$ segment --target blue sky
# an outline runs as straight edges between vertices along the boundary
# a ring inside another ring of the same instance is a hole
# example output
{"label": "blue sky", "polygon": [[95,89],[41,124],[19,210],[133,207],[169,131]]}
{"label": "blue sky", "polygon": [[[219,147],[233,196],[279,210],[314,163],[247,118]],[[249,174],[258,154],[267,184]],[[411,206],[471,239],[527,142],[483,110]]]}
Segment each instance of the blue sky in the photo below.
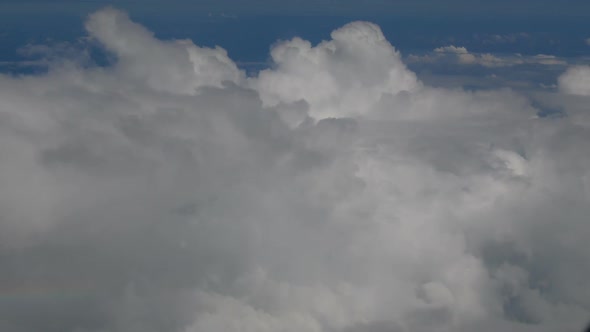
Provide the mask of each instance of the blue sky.
{"label": "blue sky", "polygon": [[[566,1],[463,1],[362,1],[319,1],[300,1],[288,2],[266,1],[113,1],[85,1],[1,1],[0,6],[0,38],[3,42],[0,52],[0,59],[7,61],[24,42],[43,43],[46,39],[71,41],[83,34],[83,20],[91,12],[108,4],[127,10],[133,18],[145,24],[159,36],[166,38],[190,38],[202,45],[220,44],[229,50],[235,58],[241,61],[265,61],[267,47],[274,41],[299,35],[314,42],[327,38],[331,30],[349,21],[368,20],[379,24],[394,45],[404,52],[423,52],[440,46],[444,43],[459,43],[476,52],[495,52],[533,54],[544,53],[575,57],[586,51],[584,40],[590,27],[590,2],[574,0]],[[481,41],[491,36],[524,33],[530,34],[531,39],[517,42],[489,44]]]}
{"label": "blue sky", "polygon": [[[259,1],[123,1],[98,1],[4,1],[0,3],[0,61],[7,62],[32,60],[23,54],[22,49],[25,45],[67,42],[72,42],[84,35],[83,22],[88,14],[108,4],[127,10],[132,18],[145,25],[159,37],[164,39],[189,38],[199,45],[224,47],[235,61],[249,70],[257,70],[266,66],[269,58],[268,48],[277,41],[299,36],[315,43],[328,38],[333,29],[355,20],[371,21],[379,25],[388,39],[405,56],[428,53],[436,48],[451,45],[467,48],[470,52],[506,55],[519,54],[530,56],[545,54],[574,59],[587,55],[588,46],[585,42],[590,30],[590,2],[574,0],[556,2],[543,0],[531,1],[375,1],[335,1],[297,1],[293,2]],[[434,64],[409,63],[420,73],[448,73],[480,74],[470,68],[438,67]],[[536,77],[545,83],[554,79],[554,72],[550,76]],[[4,65],[0,70],[19,70]]]}
{"label": "blue sky", "polygon": [[541,16],[588,17],[590,10],[590,4],[583,0],[566,0],[562,1],[544,0],[488,0],[484,1],[464,0],[449,0],[445,1],[435,0],[380,0],[358,1],[327,0],[315,1],[308,0],[292,1],[276,1],[266,0],[244,1],[235,0],[199,1],[176,0],[168,1],[151,0],[141,1],[108,1],[98,0],[76,1],[59,0],[55,1],[43,0],[33,1],[29,0],[19,1],[4,0],[0,6],[5,11],[57,11],[82,12],[95,9],[100,6],[110,4],[122,8],[137,11],[175,12],[196,11],[230,12],[237,15],[266,13],[271,14],[315,14],[346,15],[361,13],[365,14],[396,15],[437,16],[443,15],[452,16],[510,16],[533,17]]}

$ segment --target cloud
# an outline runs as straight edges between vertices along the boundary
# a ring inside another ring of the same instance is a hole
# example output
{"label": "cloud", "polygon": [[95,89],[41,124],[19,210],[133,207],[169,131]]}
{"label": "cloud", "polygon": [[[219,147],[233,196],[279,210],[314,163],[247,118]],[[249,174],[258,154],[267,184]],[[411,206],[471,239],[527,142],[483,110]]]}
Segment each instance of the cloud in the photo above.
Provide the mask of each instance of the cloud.
{"label": "cloud", "polygon": [[[167,42],[154,39],[153,34],[142,26],[130,21],[126,15],[114,9],[107,9],[90,15],[86,23],[86,29],[92,38],[97,39],[107,50],[116,54],[118,59],[117,68],[128,77],[159,91],[191,93],[196,89],[205,85],[220,87],[223,81],[238,82],[243,76],[233,61],[228,58],[226,51],[219,47],[214,49],[198,47],[188,40],[178,40]],[[167,59],[162,64],[161,59]]]}
{"label": "cloud", "polygon": [[467,92],[459,89],[431,88],[418,80],[374,23],[354,22],[332,32],[331,40],[315,45],[297,38],[272,46],[273,66],[248,79],[222,48],[202,48],[186,40],[163,41],[116,9],[104,9],[91,15],[85,24],[89,35],[117,60],[108,66],[79,65],[77,58],[55,60],[46,74],[0,77],[0,329],[8,331],[144,332],[157,331],[297,331],[301,332],[392,331],[577,331],[590,312],[588,233],[590,157],[579,149],[590,141],[583,111],[567,93],[550,98],[572,115],[561,119],[539,118],[531,100],[510,90]]}
{"label": "cloud", "polygon": [[521,32],[519,33],[497,34],[483,36],[484,40],[483,41],[484,44],[512,44],[517,43],[530,38],[531,36],[527,33]]}
{"label": "cloud", "polygon": [[585,39],[585,43],[590,46],[590,38],[586,38],[588,39]]}
{"label": "cloud", "polygon": [[490,68],[501,67],[507,67],[521,65],[543,65],[566,66],[567,62],[564,60],[552,55],[539,54],[534,56],[524,56],[519,54],[509,55],[495,55],[488,53],[471,53],[464,47],[459,47],[452,45],[436,48],[432,53],[424,55],[409,55],[408,61],[416,63],[454,63],[462,65],[477,65]]}
{"label": "cloud", "polygon": [[565,93],[571,94],[578,95],[590,96],[590,66],[573,66],[560,76],[558,80],[558,88]]}
{"label": "cloud", "polygon": [[440,47],[435,49],[434,51],[438,53],[448,53],[463,54],[467,54],[468,52],[466,48],[464,47],[457,47],[452,45],[448,45],[450,46]]}
{"label": "cloud", "polygon": [[396,93],[415,89],[419,86],[415,74],[409,71],[402,62],[399,54],[384,37],[379,27],[368,22],[356,22],[336,30],[331,34],[332,40],[323,42],[313,47],[309,42],[298,38],[275,45],[271,52],[272,59],[276,65],[274,69],[263,70],[252,85],[260,92],[265,107],[304,100],[309,104],[309,112],[312,116],[329,117],[355,116],[367,112],[379,99],[383,93]]}
{"label": "cloud", "polygon": [[553,55],[538,54],[539,55],[532,56],[529,61],[525,61],[532,64],[549,65],[555,65],[560,66],[567,65],[567,62]]}
{"label": "cloud", "polygon": [[459,63],[466,64],[473,64],[477,63],[477,59],[475,55],[469,53],[465,47],[456,47],[451,45],[444,47],[436,48],[434,51],[439,54],[451,54],[456,55]]}
{"label": "cloud", "polygon": [[493,67],[509,65],[501,59],[491,54],[481,54],[479,55],[470,53],[465,47],[458,47],[451,45],[449,46],[436,48],[434,51],[436,55],[442,57],[450,55],[456,56],[458,63],[463,64],[467,64],[472,65],[476,64],[481,65],[487,67]]}

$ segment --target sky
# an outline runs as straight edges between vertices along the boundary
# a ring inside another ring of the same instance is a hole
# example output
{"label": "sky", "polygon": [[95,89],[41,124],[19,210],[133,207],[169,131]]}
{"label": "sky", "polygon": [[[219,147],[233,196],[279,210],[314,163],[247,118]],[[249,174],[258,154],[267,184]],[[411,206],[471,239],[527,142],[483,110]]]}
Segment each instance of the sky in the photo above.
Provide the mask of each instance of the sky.
{"label": "sky", "polygon": [[285,1],[257,0],[244,1],[234,0],[202,0],[198,1],[182,0],[173,0],[164,2],[160,0],[147,0],[143,1],[125,0],[114,1],[96,0],[79,1],[75,0],[25,0],[21,1],[9,0],[4,0],[1,6],[9,9],[30,12],[51,10],[77,12],[94,9],[106,5],[113,5],[127,10],[142,11],[148,12],[156,10],[161,13],[179,13],[188,10],[225,11],[238,15],[247,14],[281,14],[287,12],[291,14],[325,14],[332,15],[355,14],[375,14],[390,15],[394,14],[415,15],[434,15],[461,16],[465,15],[478,16],[494,15],[498,16],[543,17],[588,17],[589,4],[583,0],[566,0],[558,2],[551,0],[518,0],[514,1],[506,0],[399,0],[369,0],[361,2],[350,0],[307,0]]}
{"label": "sky", "polygon": [[6,1],[0,2],[0,331],[23,332],[498,332],[581,332],[590,320],[590,223],[590,9],[584,1],[372,1],[272,2],[268,1],[152,2]]}

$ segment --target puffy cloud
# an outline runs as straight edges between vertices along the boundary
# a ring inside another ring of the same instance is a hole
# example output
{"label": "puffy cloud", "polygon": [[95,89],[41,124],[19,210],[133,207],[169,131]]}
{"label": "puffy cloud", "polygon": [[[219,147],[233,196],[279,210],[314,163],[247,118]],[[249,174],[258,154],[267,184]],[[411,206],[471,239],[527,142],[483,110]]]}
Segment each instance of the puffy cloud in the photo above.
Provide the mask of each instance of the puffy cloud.
{"label": "puffy cloud", "polygon": [[355,22],[336,30],[331,34],[332,40],[313,46],[307,41],[298,38],[275,45],[270,53],[275,64],[275,68],[262,71],[252,84],[259,92],[265,106],[275,106],[281,103],[292,103],[304,99],[309,105],[309,113],[314,117],[337,117],[361,115],[367,112],[379,99],[383,93],[396,93],[415,89],[420,86],[415,75],[406,69],[400,58],[399,54],[384,37],[379,27],[368,22]]}
{"label": "puffy cloud", "polygon": [[581,95],[590,96],[590,66],[573,66],[560,76],[558,80],[558,85],[559,89],[565,93],[577,95]]}
{"label": "puffy cloud", "polygon": [[169,42],[165,42],[155,39],[152,33],[142,26],[130,21],[127,15],[111,8],[91,14],[86,23],[86,29],[90,35],[116,55],[118,60],[117,69],[124,74],[127,78],[134,79],[136,84],[144,84],[156,90],[177,93],[194,93],[197,88],[204,86],[215,86],[220,87],[223,81],[236,82],[244,78],[233,61],[228,58],[226,51],[219,47],[214,49],[198,47],[189,40],[177,40]]}
{"label": "puffy cloud", "polygon": [[375,24],[353,22],[333,32],[331,40],[315,45],[298,38],[276,44],[271,51],[274,66],[247,79],[222,48],[201,48],[188,41],[161,41],[116,9],[104,9],[90,16],[86,24],[89,35],[115,56],[116,62],[106,67],[79,65],[71,61],[58,61],[43,75],[0,77],[0,330],[12,331],[132,332],[137,331],[298,331],[302,332],[395,331],[578,331],[590,312],[588,234],[590,156],[579,150],[590,142],[587,125],[574,116],[556,119],[538,118],[530,100],[510,90],[473,92],[424,86],[409,70]]}

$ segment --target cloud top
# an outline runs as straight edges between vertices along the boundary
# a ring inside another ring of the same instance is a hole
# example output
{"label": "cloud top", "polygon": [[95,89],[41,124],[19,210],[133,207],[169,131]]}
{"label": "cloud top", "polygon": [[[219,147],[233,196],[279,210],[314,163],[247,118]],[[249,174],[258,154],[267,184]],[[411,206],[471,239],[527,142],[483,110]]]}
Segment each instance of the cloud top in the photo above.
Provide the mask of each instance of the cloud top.
{"label": "cloud top", "polygon": [[131,21],[126,13],[117,10],[113,8],[107,8],[90,15],[86,23],[86,29],[91,37],[95,39],[116,56],[118,69],[129,77],[133,77],[138,84],[145,84],[157,90],[172,92],[194,93],[196,89],[205,86],[220,86],[225,81],[236,83],[244,78],[233,61],[229,59],[225,50],[219,47],[213,49],[194,45],[190,40],[161,41],[154,38],[152,33],[142,26]]}
{"label": "cloud top", "polygon": [[402,62],[399,54],[385,38],[378,26],[367,22],[352,22],[331,33],[332,40],[323,42],[315,46],[299,38],[278,43],[270,52],[275,65],[273,69],[263,70],[253,84],[260,93],[263,103],[270,106],[304,100],[308,103],[310,116],[322,118],[353,116],[365,113],[377,102],[382,94],[390,94],[417,89],[420,85],[414,73],[410,72]]}

